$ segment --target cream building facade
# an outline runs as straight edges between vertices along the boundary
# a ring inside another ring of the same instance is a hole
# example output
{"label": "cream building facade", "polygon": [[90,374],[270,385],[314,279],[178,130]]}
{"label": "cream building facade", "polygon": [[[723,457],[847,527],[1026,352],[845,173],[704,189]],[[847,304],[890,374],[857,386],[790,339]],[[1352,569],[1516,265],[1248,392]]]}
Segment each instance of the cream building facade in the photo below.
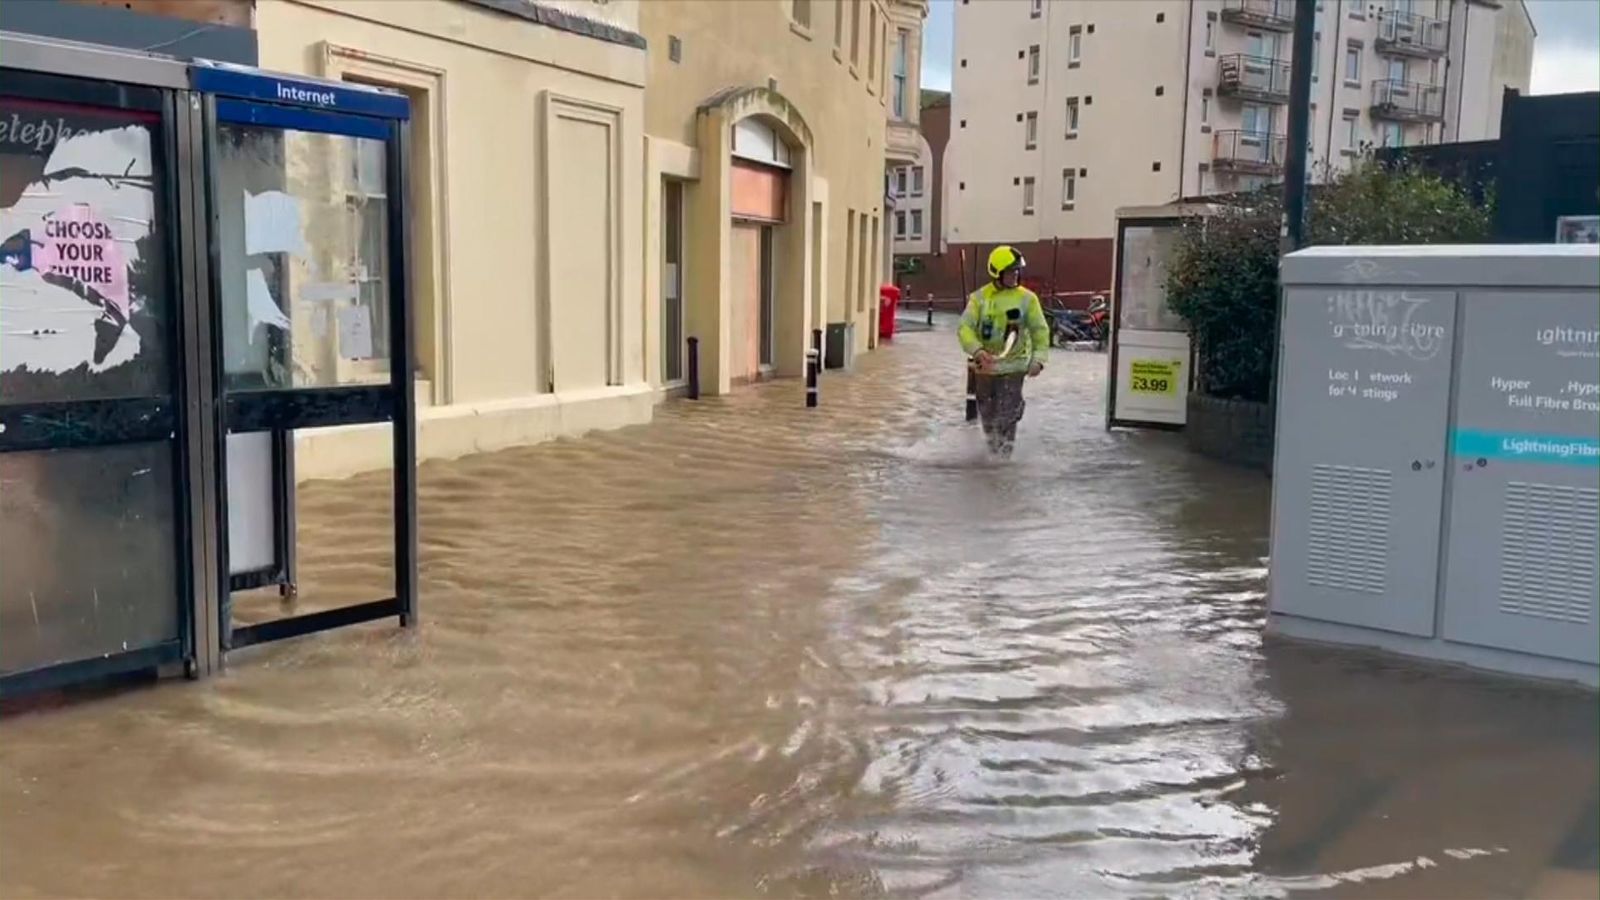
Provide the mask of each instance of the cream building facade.
{"label": "cream building facade", "polygon": [[[752,380],[802,374],[813,328],[849,335],[834,357],[838,363],[875,344],[878,284],[888,278],[884,175],[890,148],[917,138],[913,117],[892,121],[895,92],[916,97],[925,0],[648,0],[258,0],[251,13],[264,68],[386,86],[411,98],[412,263],[416,313],[419,456],[446,458],[649,421],[654,405],[686,387],[694,339],[701,392],[718,395]],[[385,426],[301,433],[296,440],[298,477],[338,476],[384,466],[389,444]]]}
{"label": "cream building facade", "polygon": [[[452,457],[649,420],[657,397],[646,368],[643,240],[646,44],[638,32],[639,2],[522,4],[492,0],[260,0],[253,10],[263,68],[385,86],[404,92],[412,101],[410,190],[420,458]],[[297,436],[297,475],[305,479],[384,467],[389,449],[387,426],[315,431]]]}
{"label": "cream building facade", "polygon": [[716,395],[757,379],[802,375],[813,329],[830,330],[831,366],[875,344],[878,286],[887,276],[883,178],[890,147],[902,145],[905,136],[890,123],[890,105],[897,89],[915,95],[923,0],[749,0],[737,3],[651,0],[641,6],[640,26],[651,47],[646,81],[645,226],[646,369],[654,384],[672,392],[689,376],[688,342],[695,340],[700,391]]}
{"label": "cream building facade", "polygon": [[[1116,209],[1250,187],[1282,178],[1286,128],[1294,0],[956,0],[951,138],[945,164],[951,178],[944,206],[950,244],[1110,238]],[[1528,86],[1534,30],[1522,0],[1323,0],[1316,5],[1312,170],[1346,167],[1363,147],[1495,138],[1503,88]]]}

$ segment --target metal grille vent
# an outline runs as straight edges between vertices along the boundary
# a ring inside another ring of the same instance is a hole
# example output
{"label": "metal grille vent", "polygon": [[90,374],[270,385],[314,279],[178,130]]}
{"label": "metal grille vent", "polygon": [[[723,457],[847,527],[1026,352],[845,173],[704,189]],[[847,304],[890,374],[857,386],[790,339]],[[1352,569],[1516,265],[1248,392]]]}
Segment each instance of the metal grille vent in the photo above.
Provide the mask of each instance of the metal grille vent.
{"label": "metal grille vent", "polygon": [[1499,608],[1503,613],[1582,624],[1591,623],[1600,587],[1600,490],[1538,483],[1510,482],[1506,486],[1504,529],[1501,541]]}
{"label": "metal grille vent", "polygon": [[1344,466],[1318,465],[1313,470],[1307,551],[1306,577],[1310,585],[1328,589],[1383,594],[1387,588],[1392,511],[1393,473],[1387,470]]}

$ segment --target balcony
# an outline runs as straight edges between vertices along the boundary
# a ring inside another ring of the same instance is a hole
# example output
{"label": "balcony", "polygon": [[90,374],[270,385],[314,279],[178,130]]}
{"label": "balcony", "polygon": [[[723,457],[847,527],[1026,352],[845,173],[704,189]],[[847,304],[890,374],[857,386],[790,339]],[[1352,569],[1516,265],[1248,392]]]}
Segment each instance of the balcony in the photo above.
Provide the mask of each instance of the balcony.
{"label": "balcony", "polygon": [[1293,0],[1224,0],[1221,18],[1225,21],[1248,27],[1284,32],[1292,31],[1295,18]]}
{"label": "balcony", "polygon": [[1448,23],[1442,20],[1411,14],[1390,11],[1381,14],[1378,23],[1378,33],[1374,45],[1377,52],[1391,55],[1424,58],[1436,58],[1444,56],[1448,49]]}
{"label": "balcony", "polygon": [[1373,82],[1370,112],[1374,118],[1405,122],[1440,122],[1444,116],[1444,87],[1398,80],[1379,80]]}
{"label": "balcony", "polygon": [[1286,153],[1286,136],[1238,130],[1217,131],[1213,136],[1213,170],[1256,175],[1274,175],[1282,172]]}
{"label": "balcony", "polygon": [[1290,95],[1291,68],[1289,62],[1241,54],[1222,56],[1218,61],[1219,81],[1217,91],[1219,96],[1276,104],[1286,103]]}

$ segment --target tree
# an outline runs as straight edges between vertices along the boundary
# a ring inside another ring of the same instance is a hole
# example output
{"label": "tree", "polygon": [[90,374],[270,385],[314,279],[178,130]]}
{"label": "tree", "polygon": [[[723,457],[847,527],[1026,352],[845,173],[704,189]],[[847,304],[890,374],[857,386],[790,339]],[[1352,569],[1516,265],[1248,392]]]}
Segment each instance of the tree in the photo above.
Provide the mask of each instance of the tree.
{"label": "tree", "polygon": [[[1170,307],[1188,322],[1196,348],[1198,389],[1209,396],[1266,401],[1273,377],[1275,323],[1279,294],[1278,273],[1279,233],[1282,215],[1280,188],[1271,187],[1234,197],[1216,214],[1188,219],[1183,225],[1166,276],[1166,293]],[[1457,185],[1404,163],[1383,167],[1364,157],[1350,171],[1331,176],[1311,190],[1307,232],[1312,245],[1473,243],[1487,240],[1492,222],[1493,193],[1478,205]]]}

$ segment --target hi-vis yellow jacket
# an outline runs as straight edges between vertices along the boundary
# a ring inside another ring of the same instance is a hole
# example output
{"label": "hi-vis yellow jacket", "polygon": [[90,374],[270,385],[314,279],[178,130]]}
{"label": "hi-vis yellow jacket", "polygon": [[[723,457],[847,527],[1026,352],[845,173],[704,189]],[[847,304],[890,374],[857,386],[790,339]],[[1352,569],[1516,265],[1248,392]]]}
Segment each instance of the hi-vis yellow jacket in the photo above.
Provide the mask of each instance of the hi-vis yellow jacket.
{"label": "hi-vis yellow jacket", "polygon": [[[970,295],[958,329],[958,335],[962,349],[969,357],[981,347],[997,357],[993,374],[1014,374],[1027,371],[1032,362],[1044,363],[1048,357],[1050,329],[1038,297],[1028,289],[1021,287],[1006,289],[991,282]],[[1010,353],[1000,358],[1006,342],[1008,327],[1014,327],[1018,333]]]}

